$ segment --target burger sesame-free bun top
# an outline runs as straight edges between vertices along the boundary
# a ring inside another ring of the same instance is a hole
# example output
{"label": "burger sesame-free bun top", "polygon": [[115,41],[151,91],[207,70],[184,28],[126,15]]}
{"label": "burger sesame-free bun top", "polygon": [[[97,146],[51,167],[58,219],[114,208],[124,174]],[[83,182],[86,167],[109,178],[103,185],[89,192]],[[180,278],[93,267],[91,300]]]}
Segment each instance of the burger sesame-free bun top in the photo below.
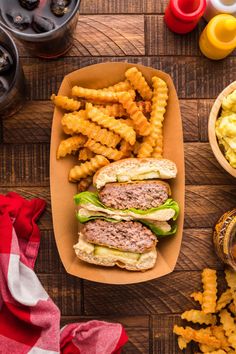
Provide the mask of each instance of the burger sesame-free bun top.
{"label": "burger sesame-free bun top", "polygon": [[94,175],[93,182],[94,186],[98,189],[100,189],[106,185],[106,183],[119,182],[127,182],[161,178],[162,179],[168,179],[175,178],[177,173],[177,168],[174,162],[167,159],[147,158],[127,158],[110,164],[102,168]]}

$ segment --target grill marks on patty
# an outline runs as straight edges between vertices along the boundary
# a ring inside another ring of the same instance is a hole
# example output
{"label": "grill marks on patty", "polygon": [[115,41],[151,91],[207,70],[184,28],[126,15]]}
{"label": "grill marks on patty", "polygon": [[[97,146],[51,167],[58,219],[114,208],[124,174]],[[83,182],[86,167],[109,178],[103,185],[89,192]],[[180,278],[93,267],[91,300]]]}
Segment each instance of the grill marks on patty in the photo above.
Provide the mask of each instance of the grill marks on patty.
{"label": "grill marks on patty", "polygon": [[99,197],[103,204],[109,207],[116,209],[125,209],[134,208],[144,210],[162,205],[168,198],[169,193],[170,189],[168,184],[164,182],[156,180],[157,181],[145,181],[126,183],[110,183],[106,184],[104,188],[99,192]]}
{"label": "grill marks on patty", "polygon": [[124,251],[138,253],[144,253],[154,248],[157,242],[156,238],[150,230],[138,222],[130,221],[125,221],[114,223],[97,219],[99,220],[90,221],[86,223],[82,231],[86,241],[92,243]]}

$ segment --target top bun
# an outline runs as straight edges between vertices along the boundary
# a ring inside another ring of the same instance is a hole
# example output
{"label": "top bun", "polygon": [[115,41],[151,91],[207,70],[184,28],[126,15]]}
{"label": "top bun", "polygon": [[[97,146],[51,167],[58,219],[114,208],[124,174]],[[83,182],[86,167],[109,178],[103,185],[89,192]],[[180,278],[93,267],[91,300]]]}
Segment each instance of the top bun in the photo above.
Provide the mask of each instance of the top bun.
{"label": "top bun", "polygon": [[168,179],[175,178],[177,173],[177,168],[174,162],[167,159],[147,158],[127,158],[110,164],[102,168],[94,175],[93,182],[94,186],[98,189],[100,189],[106,185],[106,183],[119,182],[127,182],[150,179]]}

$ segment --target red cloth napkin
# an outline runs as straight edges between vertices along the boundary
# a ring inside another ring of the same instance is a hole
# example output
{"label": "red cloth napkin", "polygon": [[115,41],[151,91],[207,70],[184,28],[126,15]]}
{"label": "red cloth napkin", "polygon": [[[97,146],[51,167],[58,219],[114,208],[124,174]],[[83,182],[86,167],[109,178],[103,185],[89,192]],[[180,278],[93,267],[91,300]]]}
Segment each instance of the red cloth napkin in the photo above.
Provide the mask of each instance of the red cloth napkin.
{"label": "red cloth napkin", "polygon": [[92,321],[67,325],[61,330],[61,346],[60,342],[60,311],[45,291],[33,270],[38,251],[40,240],[40,233],[36,221],[45,208],[46,204],[43,200],[35,199],[29,201],[14,193],[9,193],[5,196],[0,195],[0,354],[55,354],[60,352],[64,354],[118,354],[121,347],[128,339],[124,330],[120,324],[115,324],[98,321]]}

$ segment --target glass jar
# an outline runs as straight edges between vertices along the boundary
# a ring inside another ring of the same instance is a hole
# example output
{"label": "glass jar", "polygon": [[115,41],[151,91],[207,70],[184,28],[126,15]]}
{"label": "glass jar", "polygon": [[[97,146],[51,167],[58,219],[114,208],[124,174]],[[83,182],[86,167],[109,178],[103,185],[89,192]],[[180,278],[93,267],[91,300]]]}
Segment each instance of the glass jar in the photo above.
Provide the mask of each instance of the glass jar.
{"label": "glass jar", "polygon": [[25,80],[17,48],[12,38],[4,29],[0,27],[0,47],[4,49],[10,55],[11,61],[11,65],[10,69],[6,72],[0,73],[0,84],[3,83],[5,84],[5,92],[0,93],[0,118],[5,118],[10,116],[17,112],[22,106],[25,100],[26,93]]}

